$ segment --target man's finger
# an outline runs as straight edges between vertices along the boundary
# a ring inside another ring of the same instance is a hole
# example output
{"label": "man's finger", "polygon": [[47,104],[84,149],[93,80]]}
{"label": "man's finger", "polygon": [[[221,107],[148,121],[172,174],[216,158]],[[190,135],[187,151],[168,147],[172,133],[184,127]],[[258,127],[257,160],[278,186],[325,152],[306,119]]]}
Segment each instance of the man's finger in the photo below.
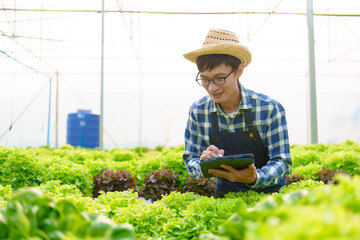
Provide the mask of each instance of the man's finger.
{"label": "man's finger", "polygon": [[229,172],[236,172],[237,170],[231,166],[229,165],[222,164],[219,166],[225,169]]}
{"label": "man's finger", "polygon": [[218,153],[219,149],[214,145],[210,145],[207,149],[207,151],[211,151],[217,153]]}
{"label": "man's finger", "polygon": [[222,149],[220,149],[218,153],[220,155],[224,156],[224,150]]}
{"label": "man's finger", "polygon": [[255,163],[250,163],[248,167],[249,168],[255,171],[256,169],[255,165],[253,164]]}
{"label": "man's finger", "polygon": [[229,173],[229,172],[225,170],[215,169],[208,169],[208,173],[210,173],[214,175],[215,176],[220,177],[227,178],[227,177]]}

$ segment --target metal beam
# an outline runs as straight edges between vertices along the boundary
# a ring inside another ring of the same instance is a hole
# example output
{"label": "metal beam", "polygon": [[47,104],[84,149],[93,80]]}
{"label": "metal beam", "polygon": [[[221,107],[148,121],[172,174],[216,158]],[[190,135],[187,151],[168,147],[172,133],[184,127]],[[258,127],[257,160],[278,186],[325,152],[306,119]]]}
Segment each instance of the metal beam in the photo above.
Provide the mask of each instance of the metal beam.
{"label": "metal beam", "polygon": [[47,136],[47,140],[46,145],[50,147],[50,129],[51,113],[51,100],[52,96],[51,98],[52,93],[51,95],[52,89],[52,78],[50,78],[49,83],[49,100],[48,115],[48,119]]}
{"label": "metal beam", "polygon": [[309,64],[308,87],[308,133],[309,131],[308,138],[308,143],[313,144],[318,142],[318,136],[317,115],[317,111],[316,88],[316,83],[315,60],[314,39],[313,16],[313,4],[312,0],[307,0],[307,12],[308,34],[309,56]]}
{"label": "metal beam", "polygon": [[102,30],[101,49],[101,86],[100,112],[100,117],[99,136],[99,149],[102,150],[103,150],[103,118],[104,113],[103,109],[104,103],[104,98],[103,94],[104,90],[104,4],[105,0],[102,0]]}
{"label": "metal beam", "polygon": [[59,105],[59,74],[60,73],[56,72],[56,100],[55,107],[56,105],[55,122],[55,147],[58,148],[59,146],[59,139],[58,135],[59,123],[58,111]]}

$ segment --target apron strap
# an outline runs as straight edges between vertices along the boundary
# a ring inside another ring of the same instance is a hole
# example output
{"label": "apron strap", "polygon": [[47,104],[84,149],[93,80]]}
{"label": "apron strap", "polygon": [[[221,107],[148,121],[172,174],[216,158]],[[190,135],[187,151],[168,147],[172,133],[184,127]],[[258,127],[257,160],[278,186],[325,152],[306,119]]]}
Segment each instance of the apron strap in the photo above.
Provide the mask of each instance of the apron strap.
{"label": "apron strap", "polygon": [[219,132],[218,119],[217,112],[211,112],[211,132]]}
{"label": "apron strap", "polygon": [[245,122],[245,126],[247,130],[252,129],[253,127],[253,115],[251,111],[251,109],[245,109],[244,112]]}

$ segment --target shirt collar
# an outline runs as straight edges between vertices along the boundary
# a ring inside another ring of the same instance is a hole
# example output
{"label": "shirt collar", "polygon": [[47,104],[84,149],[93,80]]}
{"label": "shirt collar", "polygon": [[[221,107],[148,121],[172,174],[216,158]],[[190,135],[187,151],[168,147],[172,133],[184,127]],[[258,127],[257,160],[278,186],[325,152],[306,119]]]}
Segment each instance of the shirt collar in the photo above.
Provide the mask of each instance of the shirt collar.
{"label": "shirt collar", "polygon": [[241,87],[240,85],[242,98],[240,105],[240,109],[251,109],[252,107],[252,105],[250,99],[250,94],[248,90],[241,85]]}

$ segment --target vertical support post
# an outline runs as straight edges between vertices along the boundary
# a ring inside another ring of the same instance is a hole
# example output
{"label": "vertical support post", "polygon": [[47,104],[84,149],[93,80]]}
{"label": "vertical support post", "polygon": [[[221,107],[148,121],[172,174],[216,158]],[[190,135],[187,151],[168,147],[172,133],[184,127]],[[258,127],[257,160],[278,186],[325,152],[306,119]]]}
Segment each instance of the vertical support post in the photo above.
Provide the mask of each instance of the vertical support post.
{"label": "vertical support post", "polygon": [[307,12],[308,34],[309,56],[309,63],[308,96],[308,132],[309,130],[308,139],[308,143],[313,144],[318,142],[318,136],[317,115],[317,111],[316,88],[316,83],[315,62],[314,39],[313,15],[313,4],[312,0],[307,0]]}
{"label": "vertical support post", "polygon": [[58,105],[59,82],[59,74],[60,73],[56,72],[56,106],[55,123],[55,147],[57,148],[59,147],[58,138],[58,109],[59,103]]}
{"label": "vertical support post", "polygon": [[142,70],[140,67],[140,71],[139,88],[139,128],[138,145],[141,146],[143,145],[142,138],[142,121],[143,115],[142,117],[143,107],[142,103],[143,101],[143,77]]}
{"label": "vertical support post", "polygon": [[101,89],[100,110],[100,114],[99,141],[99,149],[102,150],[103,150],[103,125],[104,119],[103,121],[104,115],[103,107],[104,105],[104,98],[103,94],[104,90],[104,4],[105,0],[102,0],[102,30],[101,49]]}
{"label": "vertical support post", "polygon": [[52,78],[50,78],[49,83],[49,100],[48,115],[48,121],[47,136],[47,144],[45,145],[50,146],[49,140],[50,134],[50,124],[51,108],[51,99],[52,83]]}

